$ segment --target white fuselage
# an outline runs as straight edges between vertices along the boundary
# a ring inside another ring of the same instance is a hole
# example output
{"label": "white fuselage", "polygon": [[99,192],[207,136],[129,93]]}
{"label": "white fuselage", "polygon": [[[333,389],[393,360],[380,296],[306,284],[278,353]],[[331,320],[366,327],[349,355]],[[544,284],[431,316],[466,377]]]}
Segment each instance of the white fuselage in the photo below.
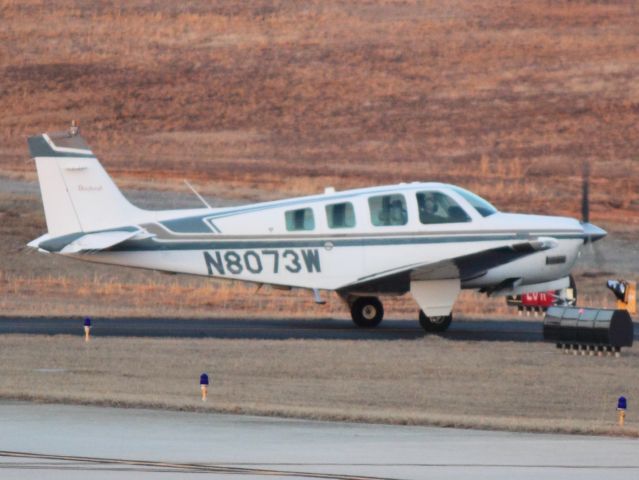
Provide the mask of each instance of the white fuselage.
{"label": "white fuselage", "polygon": [[[144,233],[108,251],[72,255],[86,260],[172,272],[201,275],[275,285],[316,289],[339,290],[406,269],[412,265],[433,264],[447,259],[508,245],[519,239],[549,237],[556,240],[556,246],[549,250],[537,252],[490,269],[477,278],[461,278],[461,288],[488,288],[517,277],[519,285],[540,284],[568,276],[584,244],[584,230],[578,221],[570,218],[503,213],[499,212],[484,216],[451,186],[437,183],[410,184],[354,190],[223,209],[197,209],[179,217],[176,212],[156,212],[153,217],[141,217],[134,226],[141,228]],[[425,192],[438,192],[449,196],[466,214],[465,221],[429,224],[422,223],[416,195]],[[369,198],[390,195],[402,195],[405,200],[405,225],[376,225]],[[327,206],[338,203],[350,203],[355,225],[330,227]],[[286,212],[312,210],[313,226],[307,230],[291,231]]]}

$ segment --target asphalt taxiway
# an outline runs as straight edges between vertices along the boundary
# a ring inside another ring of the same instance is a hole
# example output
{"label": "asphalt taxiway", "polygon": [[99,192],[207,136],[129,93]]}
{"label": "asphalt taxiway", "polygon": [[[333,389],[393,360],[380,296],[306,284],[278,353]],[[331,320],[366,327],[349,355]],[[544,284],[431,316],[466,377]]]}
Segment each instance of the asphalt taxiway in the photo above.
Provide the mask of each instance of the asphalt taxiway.
{"label": "asphalt taxiway", "polygon": [[574,479],[629,479],[639,477],[639,441],[635,439],[503,432],[290,420],[245,416],[10,402],[0,402],[0,476],[3,480],[26,479],[136,479],[150,478],[175,479],[196,473],[198,478],[221,478],[236,474],[246,478],[257,478],[394,479],[442,479],[455,478],[526,479],[549,478]]}
{"label": "asphalt taxiway", "polygon": [[[96,336],[161,337],[203,338],[266,339],[383,340],[417,339],[426,335],[416,320],[387,320],[374,329],[363,329],[355,327],[350,320],[325,318],[315,319],[231,318],[215,318],[205,319],[161,317],[135,318],[117,317],[103,318],[97,317],[93,319],[92,334]],[[440,335],[446,338],[461,340],[543,342],[543,325],[541,319],[526,318],[517,320],[475,320],[455,319],[448,331]],[[0,334],[83,335],[83,317],[34,317],[0,316]],[[635,324],[634,338],[639,341],[639,324]]]}

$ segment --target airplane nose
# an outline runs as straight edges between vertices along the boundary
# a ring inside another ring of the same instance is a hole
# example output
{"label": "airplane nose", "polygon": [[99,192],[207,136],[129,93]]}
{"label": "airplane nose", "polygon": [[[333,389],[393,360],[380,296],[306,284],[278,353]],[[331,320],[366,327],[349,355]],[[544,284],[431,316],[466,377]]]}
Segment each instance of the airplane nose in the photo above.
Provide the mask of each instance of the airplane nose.
{"label": "airplane nose", "polygon": [[589,223],[583,223],[582,226],[584,233],[584,243],[597,241],[603,238],[607,235],[607,232],[601,228],[593,224]]}

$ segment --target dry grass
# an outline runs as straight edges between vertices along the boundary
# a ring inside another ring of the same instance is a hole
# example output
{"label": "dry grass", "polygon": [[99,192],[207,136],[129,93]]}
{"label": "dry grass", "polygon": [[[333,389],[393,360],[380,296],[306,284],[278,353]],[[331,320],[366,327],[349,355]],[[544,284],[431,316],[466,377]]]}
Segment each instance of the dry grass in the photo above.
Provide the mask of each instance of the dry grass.
{"label": "dry grass", "polygon": [[253,199],[320,191],[328,183],[340,188],[390,182],[433,179],[459,183],[491,198],[500,208],[579,215],[579,170],[584,158],[593,162],[593,219],[638,224],[639,186],[637,115],[639,102],[637,9],[633,2],[506,1],[343,2],[200,2],[178,5],[168,2],[63,2],[53,6],[41,0],[18,1],[0,1],[0,96],[4,110],[0,123],[0,170],[17,174],[29,173],[23,135],[62,127],[76,117],[107,166],[121,181],[179,185],[183,176],[198,180],[204,193],[228,192]]}
{"label": "dry grass", "polygon": [[[0,308],[4,315],[24,315],[31,316],[54,315],[79,316],[89,315],[108,316],[156,316],[160,311],[164,315],[207,318],[235,315],[283,318],[290,317],[326,317],[348,319],[348,308],[338,296],[331,292],[324,292],[325,305],[316,305],[308,291],[302,290],[285,291],[272,289],[268,287],[258,290],[256,286],[230,281],[215,281],[204,279],[178,278],[150,274],[136,282],[125,282],[115,276],[92,273],[90,266],[86,275],[79,277],[27,274],[15,276],[5,275],[0,270]],[[456,317],[489,318],[510,318],[516,313],[513,308],[506,305],[503,297],[487,298],[475,292],[463,291],[455,306]],[[399,297],[384,297],[386,318],[416,318],[417,307],[409,296]],[[598,294],[584,294],[580,301],[581,305],[596,305],[603,308],[614,308],[614,297],[601,288],[602,279],[598,279]],[[41,301],[33,302],[33,297],[36,293]],[[69,292],[73,292],[71,303]]]}
{"label": "dry grass", "polygon": [[[36,400],[213,411],[404,424],[420,424],[513,430],[554,431],[639,436],[639,419],[630,410],[624,431],[616,427],[616,399],[621,393],[630,399],[639,398],[638,355],[631,351],[619,359],[565,356],[548,344],[452,341],[433,336],[413,341],[281,341],[96,338],[86,345],[79,336],[0,336],[0,396]],[[212,383],[208,402],[204,405],[199,398],[199,373],[208,371]]]}

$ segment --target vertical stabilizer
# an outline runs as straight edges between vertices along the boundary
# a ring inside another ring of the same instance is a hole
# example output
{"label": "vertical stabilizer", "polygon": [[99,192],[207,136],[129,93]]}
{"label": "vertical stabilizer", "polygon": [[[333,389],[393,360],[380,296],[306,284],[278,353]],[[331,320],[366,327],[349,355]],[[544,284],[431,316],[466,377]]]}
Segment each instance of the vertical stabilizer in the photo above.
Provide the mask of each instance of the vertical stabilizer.
{"label": "vertical stabilizer", "polygon": [[49,235],[56,236],[79,232],[89,232],[134,224],[143,211],[132,205],[123,195],[103,168],[82,137],[72,128],[69,132],[47,133],[28,138],[31,157],[35,159]]}

